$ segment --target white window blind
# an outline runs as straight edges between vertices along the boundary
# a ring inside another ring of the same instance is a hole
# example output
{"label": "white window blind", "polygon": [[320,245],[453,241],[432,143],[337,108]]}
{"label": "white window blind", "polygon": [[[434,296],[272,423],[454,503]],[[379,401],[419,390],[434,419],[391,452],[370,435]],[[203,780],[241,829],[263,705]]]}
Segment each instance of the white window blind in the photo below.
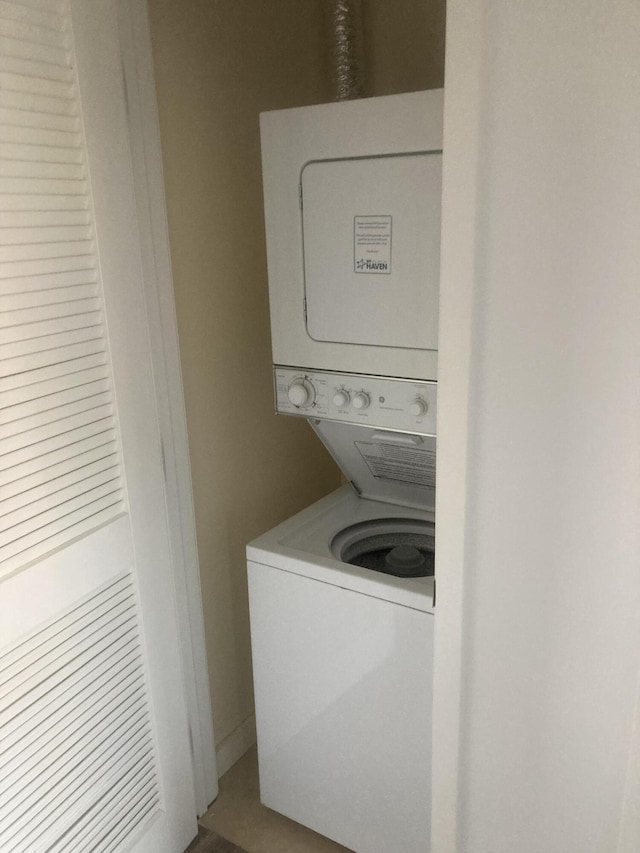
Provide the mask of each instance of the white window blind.
{"label": "white window blind", "polygon": [[0,751],[2,767],[0,778],[0,850],[13,853],[79,853],[118,850],[125,839],[156,812],[160,802],[155,753],[139,634],[139,614],[130,573],[108,583],[105,587],[0,654]]}
{"label": "white window blind", "polygon": [[1,1],[0,6],[0,577],[114,517],[123,510],[123,490],[96,241],[68,4],[59,0]]}

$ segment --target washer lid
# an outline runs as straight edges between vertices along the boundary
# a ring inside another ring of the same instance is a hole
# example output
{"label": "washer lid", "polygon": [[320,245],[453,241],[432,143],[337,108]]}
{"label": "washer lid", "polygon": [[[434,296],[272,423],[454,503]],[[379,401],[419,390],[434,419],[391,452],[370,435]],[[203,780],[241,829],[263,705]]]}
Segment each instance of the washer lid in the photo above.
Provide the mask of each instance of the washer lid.
{"label": "washer lid", "polygon": [[364,498],[425,510],[435,510],[436,438],[432,436],[424,436],[378,429],[357,425],[314,419],[308,419],[310,424],[358,493]]}

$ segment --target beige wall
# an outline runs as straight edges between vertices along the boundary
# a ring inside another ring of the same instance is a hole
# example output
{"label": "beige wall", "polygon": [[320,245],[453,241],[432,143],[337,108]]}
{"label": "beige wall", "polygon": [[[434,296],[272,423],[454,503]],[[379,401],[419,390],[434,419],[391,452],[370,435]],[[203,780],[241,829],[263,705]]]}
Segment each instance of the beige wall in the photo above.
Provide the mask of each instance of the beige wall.
{"label": "beige wall", "polygon": [[384,95],[443,87],[444,76],[445,0],[363,0],[363,18],[365,65],[365,92],[367,96]]}
{"label": "beige wall", "polygon": [[188,424],[208,654],[216,736],[219,743],[253,711],[244,548],[247,541],[335,487],[340,482],[336,468],[305,422],[273,415],[268,308],[259,151],[258,113],[262,110],[326,100],[319,4],[305,1],[303,16],[297,0],[240,3],[205,0],[151,0],[150,7],[174,278]]}
{"label": "beige wall", "polygon": [[[170,236],[189,435],[212,698],[217,743],[231,734],[253,711],[248,614],[244,549],[248,540],[339,485],[338,471],[305,422],[273,415],[266,265],[263,228],[258,125],[259,111],[329,101],[321,0],[280,0],[268,3],[257,0],[149,0],[166,185]],[[442,83],[442,2],[367,0],[365,46],[371,78],[368,95],[433,87]]]}

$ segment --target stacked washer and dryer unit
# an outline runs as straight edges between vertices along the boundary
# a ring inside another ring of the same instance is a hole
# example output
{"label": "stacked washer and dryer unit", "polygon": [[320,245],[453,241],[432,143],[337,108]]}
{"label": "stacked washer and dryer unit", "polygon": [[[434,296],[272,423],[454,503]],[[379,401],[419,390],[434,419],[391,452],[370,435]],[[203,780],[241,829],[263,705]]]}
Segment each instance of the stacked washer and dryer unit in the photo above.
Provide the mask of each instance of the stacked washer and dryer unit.
{"label": "stacked washer and dryer unit", "polygon": [[[424,853],[429,850],[430,812],[432,674],[435,584],[433,578],[437,337],[441,190],[442,90],[265,113],[261,117],[264,186],[276,408],[279,413],[306,418],[350,482],[250,544],[247,549],[261,800],[265,805],[360,853]],[[310,476],[301,462],[298,477]]]}

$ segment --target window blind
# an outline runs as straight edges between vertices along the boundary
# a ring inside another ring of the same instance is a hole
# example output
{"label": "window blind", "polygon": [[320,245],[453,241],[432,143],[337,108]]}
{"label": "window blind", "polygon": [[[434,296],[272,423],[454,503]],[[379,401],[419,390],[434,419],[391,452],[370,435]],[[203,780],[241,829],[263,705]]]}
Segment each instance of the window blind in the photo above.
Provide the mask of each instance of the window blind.
{"label": "window blind", "polygon": [[0,1],[0,577],[114,517],[123,509],[123,490],[98,253],[68,4],[59,0]]}

